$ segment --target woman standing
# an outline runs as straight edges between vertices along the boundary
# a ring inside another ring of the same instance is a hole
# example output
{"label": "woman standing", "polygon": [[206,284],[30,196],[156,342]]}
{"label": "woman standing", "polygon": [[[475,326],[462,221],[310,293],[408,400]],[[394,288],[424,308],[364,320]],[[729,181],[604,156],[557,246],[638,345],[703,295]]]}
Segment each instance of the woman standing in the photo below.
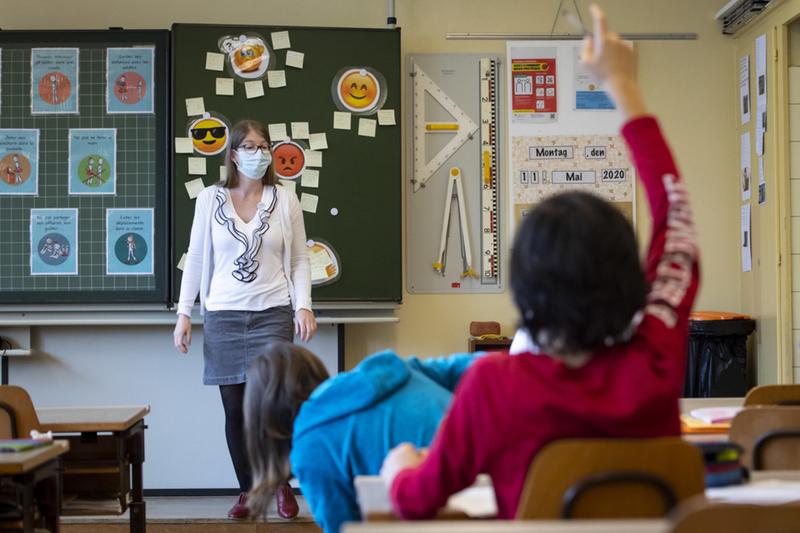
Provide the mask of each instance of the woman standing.
{"label": "woman standing", "polygon": [[[251,481],[244,436],[243,401],[247,369],[254,358],[264,352],[266,345],[273,341],[292,341],[295,333],[305,342],[316,332],[316,321],[311,310],[310,271],[302,212],[296,195],[276,186],[267,128],[260,122],[243,119],[232,128],[226,158],[227,178],[218,184],[205,188],[197,197],[189,247],[186,257],[174,333],[174,344],[179,351],[186,353],[191,340],[191,310],[199,291],[201,312],[204,316],[204,384],[219,386],[226,418],[225,427],[227,443],[241,491],[237,502],[227,514],[232,518],[247,518],[246,497]],[[294,518],[299,508],[287,482],[276,491],[278,513],[285,518]]]}

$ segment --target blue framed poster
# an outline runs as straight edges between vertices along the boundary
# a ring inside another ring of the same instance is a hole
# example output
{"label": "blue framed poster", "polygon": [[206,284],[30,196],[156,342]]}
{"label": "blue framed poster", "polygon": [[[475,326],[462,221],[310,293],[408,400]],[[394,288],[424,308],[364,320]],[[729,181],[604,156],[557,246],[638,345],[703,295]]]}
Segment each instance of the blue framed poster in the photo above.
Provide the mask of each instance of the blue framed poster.
{"label": "blue framed poster", "polygon": [[106,110],[108,114],[133,113],[154,113],[154,47],[129,47],[127,48],[108,48],[106,58]]}
{"label": "blue framed poster", "polygon": [[106,209],[106,273],[110,275],[152,275],[154,271],[153,251],[154,245],[153,208],[144,208],[142,209]]}
{"label": "blue framed poster", "polygon": [[78,275],[77,257],[78,251],[78,209],[30,209],[30,244],[31,248],[30,261],[31,275]]}
{"label": "blue framed poster", "polygon": [[32,48],[31,53],[31,114],[77,114],[79,86],[78,78],[79,64],[79,48]]}
{"label": "blue framed poster", "polygon": [[116,194],[116,129],[69,129],[69,166],[68,191],[70,195],[97,194]]}
{"label": "blue framed poster", "polygon": [[39,129],[0,129],[0,195],[38,195]]}

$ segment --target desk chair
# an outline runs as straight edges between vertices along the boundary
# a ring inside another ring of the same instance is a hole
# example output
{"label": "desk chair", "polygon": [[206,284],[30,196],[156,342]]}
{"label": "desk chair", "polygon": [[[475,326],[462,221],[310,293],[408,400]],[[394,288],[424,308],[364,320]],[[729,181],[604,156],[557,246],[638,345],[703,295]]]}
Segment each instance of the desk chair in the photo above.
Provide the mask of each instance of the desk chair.
{"label": "desk chair", "polygon": [[730,441],[737,443],[745,450],[743,464],[753,470],[800,470],[800,408],[783,406],[758,406],[745,409],[737,414],[732,421],[729,436]]}
{"label": "desk chair", "polygon": [[750,533],[756,531],[760,533],[793,533],[798,531],[800,512],[800,505],[793,504],[783,505],[725,504],[710,504],[702,497],[691,499],[680,506],[674,521],[673,533],[705,533],[715,531],[730,533]]}
{"label": "desk chair", "polygon": [[772,405],[795,406],[800,406],[800,384],[788,384],[786,385],[766,385],[758,386],[750,390],[746,396],[743,405],[746,407],[751,407],[757,405]]}
{"label": "desk chair", "polygon": [[41,427],[31,398],[25,389],[14,385],[0,385],[0,434],[7,433],[3,438],[30,438],[30,431]]}
{"label": "desk chair", "polygon": [[653,439],[583,439],[555,441],[544,447],[536,456],[529,471],[517,511],[516,520],[548,519],[633,518],[663,517],[679,502],[704,492],[704,467],[700,450],[676,437]]}

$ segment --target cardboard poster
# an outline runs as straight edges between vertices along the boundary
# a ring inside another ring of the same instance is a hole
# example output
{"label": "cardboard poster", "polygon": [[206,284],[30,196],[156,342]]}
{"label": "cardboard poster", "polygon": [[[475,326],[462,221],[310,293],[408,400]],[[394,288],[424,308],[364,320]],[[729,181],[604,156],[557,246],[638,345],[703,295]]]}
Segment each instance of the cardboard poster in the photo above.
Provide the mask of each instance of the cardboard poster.
{"label": "cardboard poster", "polygon": [[116,129],[69,129],[69,194],[73,195],[94,194],[116,194]]}
{"label": "cardboard poster", "polygon": [[31,114],[77,114],[79,86],[78,78],[79,64],[79,48],[32,48],[31,53]]}
{"label": "cardboard poster", "polygon": [[78,209],[31,209],[30,216],[30,261],[31,275],[78,275],[77,257],[78,251]]}
{"label": "cardboard poster", "polygon": [[107,209],[106,214],[106,273],[110,275],[152,275],[154,270],[154,262],[153,258],[154,242],[153,208],[143,209]]}
{"label": "cardboard poster", "polygon": [[154,47],[129,47],[127,48],[108,48],[106,58],[106,110],[108,114],[131,113],[154,113]]}
{"label": "cardboard poster", "polygon": [[522,58],[512,60],[512,115],[515,122],[552,122],[557,120],[557,90],[556,57]]}
{"label": "cardboard poster", "polygon": [[39,129],[0,129],[0,195],[38,195],[38,159]]}

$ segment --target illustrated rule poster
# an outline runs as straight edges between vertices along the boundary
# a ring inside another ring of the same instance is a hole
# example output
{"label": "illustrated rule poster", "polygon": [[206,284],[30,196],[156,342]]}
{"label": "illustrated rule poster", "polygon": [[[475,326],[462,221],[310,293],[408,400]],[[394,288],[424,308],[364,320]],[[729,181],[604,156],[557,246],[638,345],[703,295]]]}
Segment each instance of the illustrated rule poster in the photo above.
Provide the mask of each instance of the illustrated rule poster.
{"label": "illustrated rule poster", "polygon": [[154,47],[128,47],[126,48],[108,48],[106,59],[106,105],[108,114],[137,113],[154,113]]}
{"label": "illustrated rule poster", "polygon": [[38,188],[39,129],[0,129],[0,195],[38,195]]}
{"label": "illustrated rule poster", "polygon": [[31,114],[78,114],[79,75],[79,48],[32,48],[31,53]]}
{"label": "illustrated rule poster", "polygon": [[111,195],[116,193],[116,129],[69,129],[69,194],[73,195],[86,194],[96,194]]}
{"label": "illustrated rule poster", "polygon": [[30,261],[31,275],[78,275],[78,209],[30,209]]}
{"label": "illustrated rule poster", "polygon": [[154,236],[153,215],[153,208],[141,209],[107,209],[106,214],[106,273],[110,275],[152,275],[154,270],[153,251]]}
{"label": "illustrated rule poster", "polygon": [[511,70],[512,83],[511,88],[511,99],[512,117],[515,122],[551,122],[557,120],[558,105],[557,98],[557,84],[556,59],[553,52],[553,57],[523,58],[512,59]]}

